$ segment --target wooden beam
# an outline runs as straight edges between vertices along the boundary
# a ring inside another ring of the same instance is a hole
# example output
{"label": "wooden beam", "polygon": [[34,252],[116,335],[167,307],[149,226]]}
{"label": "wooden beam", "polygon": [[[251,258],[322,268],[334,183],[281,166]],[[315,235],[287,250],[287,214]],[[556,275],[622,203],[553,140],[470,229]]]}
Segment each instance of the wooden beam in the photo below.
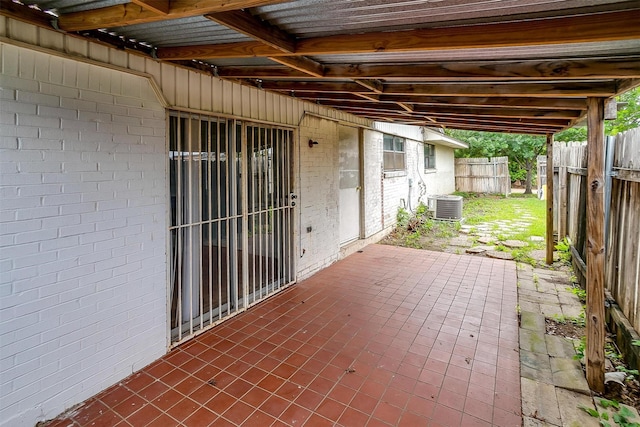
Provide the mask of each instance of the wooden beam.
{"label": "wooden beam", "polygon": [[[124,26],[195,16],[211,13],[249,8],[286,2],[288,0],[200,0],[196,1],[190,0],[171,0],[169,10],[166,15],[159,14],[133,3],[129,3],[60,15],[58,24],[61,29],[72,32],[77,31]],[[154,0],[148,3],[154,3]]]}
{"label": "wooden beam", "polygon": [[360,98],[368,101],[372,101],[376,102],[379,101],[380,96],[376,94],[370,93],[355,93],[353,94]]}
{"label": "wooden beam", "polygon": [[167,15],[169,12],[169,0],[130,0],[137,5],[154,13],[162,15]]}
{"label": "wooden beam", "polygon": [[205,17],[227,27],[246,35],[271,47],[286,53],[291,53],[295,51],[296,45],[295,39],[289,34],[270,24],[255,17],[245,10],[234,10],[230,11],[221,12],[204,15]]}
{"label": "wooden beam", "polygon": [[605,339],[604,283],[605,271],[604,212],[604,170],[605,166],[604,110],[604,98],[588,98],[588,104],[587,181],[587,198],[586,217],[587,221],[586,234],[586,263],[587,267],[586,288],[587,293],[586,310],[586,377],[590,388],[596,392],[604,393],[605,357],[604,353]]}
{"label": "wooden beam", "polygon": [[409,112],[413,112],[415,111],[415,107],[411,104],[409,104],[401,102],[397,102],[397,105]]}
{"label": "wooden beam", "polygon": [[442,115],[480,117],[512,117],[530,120],[545,119],[555,118],[556,119],[565,119],[567,120],[576,118],[580,116],[580,111],[570,110],[519,109],[470,107],[447,106],[428,107],[416,105],[415,109],[416,113]]}
{"label": "wooden beam", "polygon": [[569,125],[570,121],[559,119],[529,120],[518,118],[503,117],[495,118],[469,117],[445,116],[439,116],[435,115],[434,118],[440,122],[472,124],[488,124],[511,125],[520,125],[534,127],[544,129],[556,128],[561,129]]}
{"label": "wooden beam", "polygon": [[442,84],[432,83],[420,84],[386,83],[384,89],[384,94],[407,95],[473,96],[501,96],[506,97],[510,96],[523,97],[529,96],[538,97],[551,97],[574,96],[580,97],[597,96],[609,97],[613,95],[616,89],[614,84],[610,82],[556,82],[552,83],[492,83],[482,84],[478,83],[466,84]]}
{"label": "wooden beam", "polygon": [[[640,56],[626,57],[571,60],[499,61],[466,62],[448,62],[429,64],[325,64],[325,78],[346,79],[383,79],[391,81],[457,81],[462,79],[466,81],[489,80],[519,80],[580,79],[587,78],[594,79],[640,77]],[[244,78],[295,78],[304,77],[304,73],[295,73],[281,67],[263,67],[245,66],[243,67],[226,67],[220,70],[225,77]]]}
{"label": "wooden beam", "polygon": [[383,83],[377,80],[363,80],[355,79],[354,82],[374,92],[375,93],[379,94],[383,93],[384,88]]}
{"label": "wooden beam", "polygon": [[303,73],[308,76],[309,75],[320,78],[324,76],[324,69],[323,65],[307,57],[284,56],[282,57],[270,57],[269,59],[287,66],[292,68]]}
{"label": "wooden beam", "polygon": [[[356,93],[320,93],[300,92],[297,97],[303,99],[311,100],[312,102],[329,100],[328,101],[336,100],[334,101],[349,101],[364,102],[371,101],[371,98],[364,98],[360,96]],[[381,99],[377,94],[373,100],[377,102]]]}
{"label": "wooden beam", "polygon": [[450,128],[466,130],[509,133],[522,134],[542,135],[547,134],[552,130],[533,128],[529,128],[525,126],[509,125],[495,126],[490,124],[484,125],[454,123],[452,123],[447,125],[446,122],[438,121],[437,124]]}
{"label": "wooden beam", "polygon": [[195,45],[185,46],[163,47],[157,49],[157,58],[164,60],[180,60],[203,59],[230,58],[265,57],[271,57],[281,55],[281,51],[258,41],[245,41],[247,42],[226,43],[207,45]]}
{"label": "wooden beam", "polygon": [[547,163],[546,178],[546,189],[545,193],[546,199],[546,256],[545,261],[550,266],[553,262],[553,256],[555,243],[554,238],[554,212],[553,208],[554,196],[554,190],[553,179],[554,175],[553,152],[553,134],[548,134],[546,140],[546,159]]}
{"label": "wooden beam", "polygon": [[451,81],[463,79],[467,81],[495,79],[502,81],[511,79],[520,80],[534,79],[538,80],[561,79],[576,79],[587,78],[594,79],[640,77],[640,56],[592,59],[558,60],[502,61],[469,62],[465,61],[428,64],[326,64],[326,77],[330,78],[379,79],[392,80]]}
{"label": "wooden beam", "polygon": [[379,98],[381,102],[402,102],[407,101],[413,104],[427,105],[462,106],[502,107],[536,109],[534,108],[551,109],[574,110],[586,110],[586,98],[547,98],[525,97],[478,97],[456,96],[427,96],[421,95],[408,97],[401,95],[383,95]]}
{"label": "wooden beam", "polygon": [[482,49],[502,47],[528,47],[538,45],[549,45],[626,40],[634,40],[640,38],[640,9],[600,13],[577,16],[539,19],[514,22],[469,25],[465,26],[421,29],[391,32],[377,32],[327,36],[299,40],[297,46],[297,54],[308,55],[396,52],[408,52],[451,49]]}
{"label": "wooden beam", "polygon": [[[489,107],[501,107],[535,109],[537,108],[546,109],[575,110],[586,110],[586,98],[538,98],[530,97],[526,98],[510,97],[458,97],[436,96],[413,96],[409,97],[400,95],[383,95],[376,99],[381,102],[400,103],[409,102],[413,105],[450,106]],[[357,96],[343,93],[324,93],[313,94],[305,93],[299,97],[310,99],[357,100]]]}
{"label": "wooden beam", "polygon": [[[578,16],[538,19],[514,22],[470,25],[454,27],[447,27],[337,35],[302,39],[297,40],[295,55],[325,55],[392,52],[409,52],[460,49],[483,49],[505,47],[528,47],[540,45],[549,45],[626,40],[635,40],[640,38],[640,9],[588,14]],[[193,57],[182,57],[174,59],[207,59],[231,57],[237,57],[237,51],[231,43],[226,45],[207,45],[197,49],[207,56]],[[280,49],[271,48],[271,52],[265,51],[264,56],[286,55]],[[188,56],[193,50],[193,46],[173,48],[174,55],[182,49]],[[79,27],[79,24],[71,25],[62,20],[68,30]],[[159,49],[159,56],[164,53]],[[228,9],[239,9],[237,6]],[[105,27],[116,25],[101,25]]]}
{"label": "wooden beam", "polygon": [[[556,82],[552,83],[504,83],[442,84],[435,83],[419,84],[408,84],[388,83],[384,85],[383,95],[420,96],[472,96],[487,97],[491,96],[506,97],[547,97],[551,98],[566,97],[585,97],[590,96],[609,97],[615,94],[616,86],[615,82],[596,82],[564,83]],[[277,81],[264,81],[263,85],[265,89],[288,92],[292,90],[299,91],[326,92],[361,92],[362,88],[360,84],[351,83],[326,81],[320,82]],[[405,101],[411,102],[410,98]]]}

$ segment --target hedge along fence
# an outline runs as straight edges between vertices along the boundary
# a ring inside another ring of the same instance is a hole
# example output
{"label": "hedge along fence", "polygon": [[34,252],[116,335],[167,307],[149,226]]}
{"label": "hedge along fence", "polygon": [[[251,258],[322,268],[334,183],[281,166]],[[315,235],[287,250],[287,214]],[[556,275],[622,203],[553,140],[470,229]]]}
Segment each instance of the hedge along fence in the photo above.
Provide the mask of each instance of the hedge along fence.
{"label": "hedge along fence", "polygon": [[493,158],[461,158],[455,159],[455,186],[457,191],[465,192],[482,193],[503,194],[507,197],[511,191],[511,183],[508,165],[508,157],[495,157]]}

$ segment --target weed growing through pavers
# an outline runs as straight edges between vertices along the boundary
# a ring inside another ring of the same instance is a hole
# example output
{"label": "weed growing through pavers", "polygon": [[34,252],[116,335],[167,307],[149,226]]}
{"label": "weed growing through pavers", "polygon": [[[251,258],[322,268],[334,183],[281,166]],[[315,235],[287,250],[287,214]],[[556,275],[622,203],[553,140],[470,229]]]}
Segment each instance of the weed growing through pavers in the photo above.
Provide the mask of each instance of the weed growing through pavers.
{"label": "weed growing through pavers", "polygon": [[607,427],[611,427],[615,426],[624,427],[640,427],[640,424],[637,416],[629,408],[620,405],[619,401],[601,398],[596,400],[599,406],[605,410],[600,411],[584,406],[578,406],[578,408],[586,412],[591,416],[599,419],[600,426]]}

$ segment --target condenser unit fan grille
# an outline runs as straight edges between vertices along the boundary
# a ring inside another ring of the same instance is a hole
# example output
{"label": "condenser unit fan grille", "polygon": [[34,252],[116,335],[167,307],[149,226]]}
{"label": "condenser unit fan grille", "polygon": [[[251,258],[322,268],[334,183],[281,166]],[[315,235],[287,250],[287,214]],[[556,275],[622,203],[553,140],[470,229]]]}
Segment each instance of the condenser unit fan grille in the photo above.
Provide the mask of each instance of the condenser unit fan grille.
{"label": "condenser unit fan grille", "polygon": [[458,220],[462,219],[462,208],[463,198],[460,196],[437,196],[435,202],[435,219],[454,220]]}

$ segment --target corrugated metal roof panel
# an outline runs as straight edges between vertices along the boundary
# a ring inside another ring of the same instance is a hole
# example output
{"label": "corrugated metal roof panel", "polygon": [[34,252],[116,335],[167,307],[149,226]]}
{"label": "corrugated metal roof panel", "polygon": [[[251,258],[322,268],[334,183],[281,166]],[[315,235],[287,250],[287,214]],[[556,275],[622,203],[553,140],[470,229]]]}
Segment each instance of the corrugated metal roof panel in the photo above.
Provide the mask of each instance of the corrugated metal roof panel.
{"label": "corrugated metal roof panel", "polygon": [[129,3],[129,0],[36,0],[22,0],[23,3],[29,5],[37,5],[41,10],[54,12],[57,14],[77,12],[101,8],[122,4]]}
{"label": "corrugated metal roof panel", "polygon": [[146,42],[158,47],[167,47],[174,46],[231,43],[249,41],[253,39],[221,25],[201,16],[192,17],[121,27],[110,28],[109,31],[133,39]]}
{"label": "corrugated metal roof panel", "polygon": [[565,13],[567,9],[574,9],[579,13],[590,8],[608,7],[609,11],[617,3],[629,3],[625,0],[438,0],[299,0],[255,8],[252,12],[261,18],[300,38],[314,37],[326,35],[385,30],[396,30],[409,28],[460,25],[482,22],[496,22],[522,19],[525,15],[529,18],[555,16]]}

